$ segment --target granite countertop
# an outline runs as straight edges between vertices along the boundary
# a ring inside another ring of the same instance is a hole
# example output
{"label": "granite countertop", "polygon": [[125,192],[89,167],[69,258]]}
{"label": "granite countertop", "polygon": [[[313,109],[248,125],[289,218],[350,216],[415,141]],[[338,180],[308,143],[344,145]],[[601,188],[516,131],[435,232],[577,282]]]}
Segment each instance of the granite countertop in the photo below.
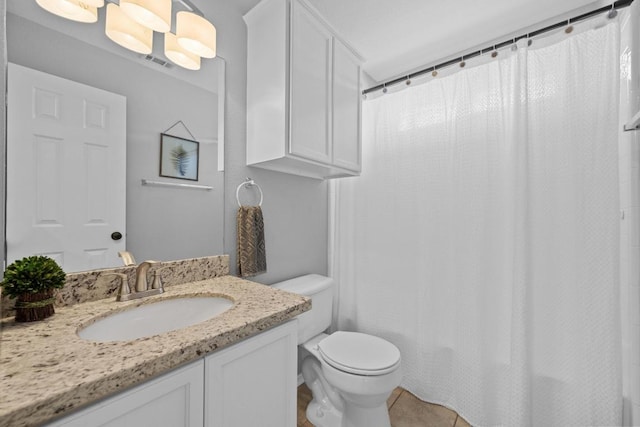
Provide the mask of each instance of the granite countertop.
{"label": "granite countertop", "polygon": [[[219,349],[282,323],[310,309],[310,299],[231,276],[224,276],[175,286],[166,289],[164,294],[126,302],[116,302],[111,298],[56,309],[56,314],[44,321],[18,324],[11,318],[0,322],[0,423],[4,427],[38,425],[71,412],[77,408],[113,394]],[[234,301],[234,307],[211,319],[189,327],[155,336],[124,342],[99,343],[83,340],[75,334],[79,326],[89,324],[94,317],[163,299],[197,295],[223,296]]]}

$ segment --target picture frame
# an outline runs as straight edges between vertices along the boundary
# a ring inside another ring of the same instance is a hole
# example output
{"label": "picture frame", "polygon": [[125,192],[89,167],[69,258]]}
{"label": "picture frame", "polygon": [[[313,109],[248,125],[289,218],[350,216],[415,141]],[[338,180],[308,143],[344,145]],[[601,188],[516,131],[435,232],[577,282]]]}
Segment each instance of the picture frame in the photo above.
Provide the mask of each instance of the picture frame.
{"label": "picture frame", "polygon": [[198,181],[199,155],[199,142],[162,133],[161,135],[160,164],[160,176],[194,181]]}

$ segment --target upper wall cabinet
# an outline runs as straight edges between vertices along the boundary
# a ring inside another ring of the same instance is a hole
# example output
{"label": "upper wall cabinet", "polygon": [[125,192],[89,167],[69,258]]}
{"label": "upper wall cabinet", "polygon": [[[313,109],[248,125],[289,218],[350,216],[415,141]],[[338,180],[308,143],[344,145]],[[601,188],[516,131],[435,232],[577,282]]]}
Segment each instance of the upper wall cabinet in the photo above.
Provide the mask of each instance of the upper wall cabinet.
{"label": "upper wall cabinet", "polygon": [[359,175],[361,162],[360,133],[360,58],[346,43],[338,38],[318,12],[302,0],[263,0],[244,17],[248,27],[247,136],[247,164],[254,166],[287,173],[321,179]]}

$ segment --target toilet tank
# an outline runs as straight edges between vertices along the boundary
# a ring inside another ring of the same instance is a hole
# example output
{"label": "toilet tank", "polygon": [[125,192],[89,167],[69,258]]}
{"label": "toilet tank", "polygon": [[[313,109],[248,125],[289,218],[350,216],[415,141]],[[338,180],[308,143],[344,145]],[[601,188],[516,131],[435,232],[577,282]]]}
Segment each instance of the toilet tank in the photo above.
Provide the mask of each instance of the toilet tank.
{"label": "toilet tank", "polygon": [[312,302],[312,309],[298,316],[298,344],[302,344],[310,339],[326,330],[331,325],[334,283],[331,278],[316,274],[310,274],[292,279],[273,284],[272,287],[305,296],[311,298]]}

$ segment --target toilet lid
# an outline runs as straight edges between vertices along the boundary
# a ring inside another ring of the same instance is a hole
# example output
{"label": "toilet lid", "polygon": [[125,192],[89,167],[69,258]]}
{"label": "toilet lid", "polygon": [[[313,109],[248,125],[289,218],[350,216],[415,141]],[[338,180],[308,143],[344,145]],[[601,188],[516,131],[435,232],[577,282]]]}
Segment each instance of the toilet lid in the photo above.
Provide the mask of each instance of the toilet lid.
{"label": "toilet lid", "polygon": [[379,337],[361,333],[339,331],[330,335],[318,343],[318,350],[324,361],[338,370],[359,375],[382,375],[395,370],[400,361],[400,353],[397,347],[391,343]]}

